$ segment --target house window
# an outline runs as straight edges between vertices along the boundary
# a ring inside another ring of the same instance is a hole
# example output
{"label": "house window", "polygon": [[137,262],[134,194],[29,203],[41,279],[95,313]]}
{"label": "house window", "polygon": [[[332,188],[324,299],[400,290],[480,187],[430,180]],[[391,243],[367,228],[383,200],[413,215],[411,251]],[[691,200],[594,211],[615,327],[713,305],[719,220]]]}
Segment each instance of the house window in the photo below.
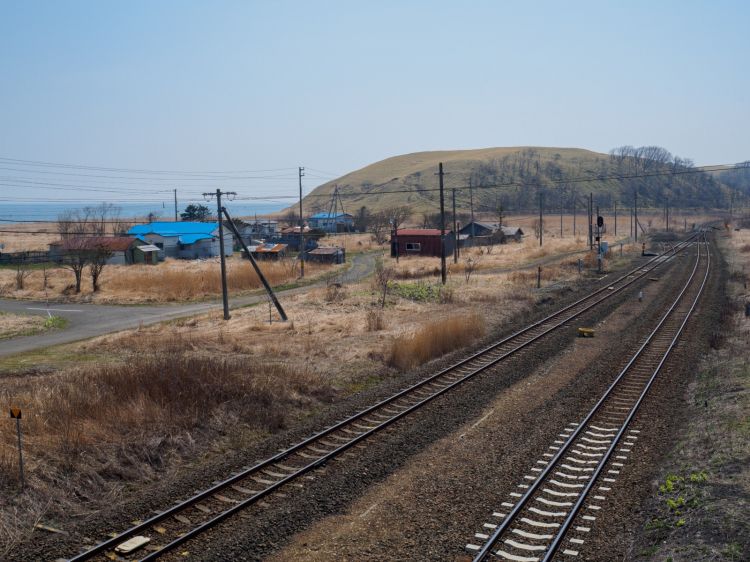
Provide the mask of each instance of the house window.
{"label": "house window", "polygon": [[421,250],[421,244],[419,243],[406,243],[406,251],[420,252]]}

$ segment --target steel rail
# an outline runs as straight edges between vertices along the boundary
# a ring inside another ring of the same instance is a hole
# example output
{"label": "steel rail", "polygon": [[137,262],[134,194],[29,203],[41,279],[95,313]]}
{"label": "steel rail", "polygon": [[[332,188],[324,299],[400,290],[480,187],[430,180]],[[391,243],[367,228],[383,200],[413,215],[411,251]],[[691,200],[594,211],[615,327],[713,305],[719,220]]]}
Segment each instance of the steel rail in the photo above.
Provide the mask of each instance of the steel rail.
{"label": "steel rail", "polygon": [[708,278],[711,264],[709,247],[706,242],[706,270],[702,282],[692,303],[677,331],[672,339],[666,352],[661,359],[635,404],[629,413],[624,423],[618,432],[604,456],[582,491],[580,496],[572,508],[568,516],[562,524],[547,551],[542,562],[549,562],[558,550],[563,539],[567,533],[589,495],[593,487],[633,419],[663,366],[677,344],[677,340],[682,334],[687,323],[695,309],[706,285]]}
{"label": "steel rail", "polygon": [[[549,461],[533,483],[527,488],[525,493],[515,501],[514,506],[504,518],[474,557],[473,562],[481,562],[487,559],[495,545],[535,494],[543,485],[547,477],[556,467],[558,463],[571,447],[577,438],[584,430],[605,403],[636,361],[641,355],[670,315],[677,306],[693,280],[700,260],[700,246],[693,269],[689,278],[673,303],[643,344],[639,348],[597,402],[564,443]],[[588,482],[593,482],[593,478]]]}
{"label": "steel rail", "polygon": [[[465,366],[507,343],[583,304],[604,292],[603,296],[530,339],[498,357],[487,362],[456,381],[444,387],[380,424],[305,466],[279,481],[185,533],[158,551],[150,554],[142,560],[151,560],[220,522],[240,510],[258,501],[283,485],[320,466],[365,438],[387,427],[401,418],[522,349],[636,282],[655,269],[666,263],[691,243],[697,234],[689,237],[684,241],[633,269],[603,287],[460,361],[353,415],[337,423],[229,478],[175,505],[71,558],[69,562],[80,562],[114,548],[129,538],[178,513],[193,505],[198,503],[266,468],[302,450],[308,446],[364,417]],[[611,292],[608,288],[625,280],[630,276],[634,277]]]}

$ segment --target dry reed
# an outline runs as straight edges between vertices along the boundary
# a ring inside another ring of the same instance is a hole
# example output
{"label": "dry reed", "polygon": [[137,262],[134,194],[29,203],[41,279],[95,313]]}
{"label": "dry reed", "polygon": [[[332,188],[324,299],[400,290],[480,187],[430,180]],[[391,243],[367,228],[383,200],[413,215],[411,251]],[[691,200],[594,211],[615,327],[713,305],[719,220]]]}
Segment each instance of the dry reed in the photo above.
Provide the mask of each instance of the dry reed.
{"label": "dry reed", "polygon": [[485,322],[483,317],[475,311],[467,313],[432,322],[423,326],[413,334],[395,338],[392,343],[389,352],[387,362],[390,366],[403,370],[414,368],[444,354],[467,345],[485,334]]}

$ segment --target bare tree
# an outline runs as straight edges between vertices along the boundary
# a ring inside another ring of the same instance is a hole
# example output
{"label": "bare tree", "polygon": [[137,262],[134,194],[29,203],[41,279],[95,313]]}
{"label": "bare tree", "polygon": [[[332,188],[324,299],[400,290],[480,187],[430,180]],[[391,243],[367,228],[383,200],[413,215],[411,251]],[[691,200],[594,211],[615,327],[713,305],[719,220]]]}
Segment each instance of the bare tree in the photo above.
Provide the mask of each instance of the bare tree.
{"label": "bare tree", "polygon": [[299,225],[299,216],[298,212],[293,209],[290,209],[282,216],[281,221],[287,225],[291,227]]}
{"label": "bare tree", "polygon": [[93,292],[97,292],[99,289],[99,279],[103,270],[113,253],[110,247],[106,245],[102,240],[94,243],[90,249],[89,264],[89,272],[92,282],[92,288]]}
{"label": "bare tree", "polygon": [[390,282],[394,275],[395,271],[393,268],[384,266],[381,260],[379,260],[376,265],[373,280],[377,290],[381,293],[381,308],[385,307],[389,282]]}
{"label": "bare tree", "polygon": [[63,241],[61,248],[62,254],[59,263],[60,266],[71,271],[74,275],[75,279],[75,292],[80,294],[83,271],[89,262],[90,257],[90,253],[86,247],[86,238],[82,236],[74,238],[69,238]]}
{"label": "bare tree", "polygon": [[470,278],[473,273],[479,266],[480,258],[467,257],[464,261],[464,272],[466,283],[469,284]]}
{"label": "bare tree", "polygon": [[27,263],[23,260],[19,260],[16,265],[15,278],[15,284],[16,290],[23,290],[25,285],[25,281],[30,275],[32,271]]}

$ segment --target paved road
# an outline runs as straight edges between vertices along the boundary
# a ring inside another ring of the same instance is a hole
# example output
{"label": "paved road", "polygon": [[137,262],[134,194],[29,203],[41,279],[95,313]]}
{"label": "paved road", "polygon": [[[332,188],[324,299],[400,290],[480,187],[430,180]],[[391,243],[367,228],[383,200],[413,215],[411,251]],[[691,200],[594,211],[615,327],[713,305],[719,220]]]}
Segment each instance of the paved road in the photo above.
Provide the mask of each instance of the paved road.
{"label": "paved road", "polygon": [[[60,344],[72,342],[143,325],[148,325],[167,320],[195,315],[222,308],[221,299],[208,301],[188,304],[123,306],[92,304],[68,304],[50,303],[49,310],[51,314],[65,318],[69,325],[63,330],[55,330],[32,336],[24,336],[0,341],[0,357]],[[341,280],[347,283],[354,282],[371,274],[374,269],[376,254],[359,254],[353,258],[351,268],[341,276]],[[14,313],[48,315],[45,302],[0,299],[0,311]],[[267,301],[267,296],[263,293],[230,298],[230,307],[235,308]],[[314,284],[278,292],[280,297],[307,291],[311,288],[323,285],[324,280]]]}

